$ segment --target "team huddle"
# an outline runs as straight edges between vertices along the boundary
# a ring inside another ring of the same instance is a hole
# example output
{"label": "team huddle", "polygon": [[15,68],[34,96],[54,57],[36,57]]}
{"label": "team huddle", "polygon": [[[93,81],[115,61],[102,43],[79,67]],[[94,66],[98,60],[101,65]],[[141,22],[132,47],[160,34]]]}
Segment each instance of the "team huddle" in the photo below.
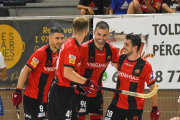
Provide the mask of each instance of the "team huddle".
{"label": "team huddle", "polygon": [[[87,114],[91,120],[101,120],[103,117],[103,90],[101,90],[99,86],[103,86],[102,81],[103,75],[110,62],[115,67],[118,72],[118,76],[116,88],[117,89],[140,93],[144,93],[145,81],[151,92],[154,88],[155,84],[152,68],[149,62],[139,55],[138,52],[141,46],[141,37],[138,35],[128,34],[125,39],[123,48],[125,53],[121,54],[118,54],[117,48],[106,41],[109,36],[109,25],[103,21],[97,22],[94,32],[94,39],[88,41],[82,44],[84,38],[88,35],[89,29],[89,18],[82,16],[74,19],[73,22],[73,32],[72,37],[70,37],[64,42],[64,33],[62,28],[58,27],[52,27],[49,33],[49,44],[41,47],[33,53],[21,71],[18,81],[16,91],[11,94],[11,98],[14,106],[18,106],[22,101],[22,89],[28,76],[28,82],[23,97],[24,115],[26,120],[45,120],[46,118],[49,120],[85,120]],[[105,120],[142,120],[142,116],[143,112],[145,99],[118,93],[114,93],[113,99],[106,112]],[[151,120],[158,120],[161,114],[161,113],[157,105],[157,93],[151,97],[152,105],[152,110],[150,114]]]}

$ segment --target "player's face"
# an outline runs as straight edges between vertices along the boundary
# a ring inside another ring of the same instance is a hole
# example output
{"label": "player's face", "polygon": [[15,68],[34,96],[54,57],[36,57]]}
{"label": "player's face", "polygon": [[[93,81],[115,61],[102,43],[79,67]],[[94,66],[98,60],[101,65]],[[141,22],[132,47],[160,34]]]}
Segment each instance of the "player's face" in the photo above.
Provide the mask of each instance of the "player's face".
{"label": "player's face", "polygon": [[95,42],[100,45],[104,45],[106,41],[109,36],[109,32],[108,28],[102,29],[98,27],[97,28],[94,32],[95,38]]}
{"label": "player's face", "polygon": [[124,48],[124,54],[126,54],[128,56],[133,54],[133,47],[131,41],[132,40],[125,40],[123,48]]}
{"label": "player's face", "polygon": [[61,48],[61,47],[64,42],[64,34],[62,33],[56,33],[52,34],[49,38],[49,43],[52,48],[53,46],[53,49],[57,49],[56,50]]}

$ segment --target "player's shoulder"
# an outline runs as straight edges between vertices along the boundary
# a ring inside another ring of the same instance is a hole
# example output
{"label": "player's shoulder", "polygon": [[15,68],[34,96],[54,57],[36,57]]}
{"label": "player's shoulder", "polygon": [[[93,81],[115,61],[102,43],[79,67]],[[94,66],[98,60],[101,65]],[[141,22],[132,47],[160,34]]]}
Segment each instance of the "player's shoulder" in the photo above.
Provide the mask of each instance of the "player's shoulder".
{"label": "player's shoulder", "polygon": [[151,67],[151,65],[145,58],[141,56],[141,60],[145,62],[145,66],[147,67]]}
{"label": "player's shoulder", "polygon": [[46,49],[50,47],[49,46],[48,44],[46,45],[45,45],[36,50],[34,53],[37,53],[41,55],[44,54],[46,54]]}
{"label": "player's shoulder", "polygon": [[82,47],[89,47],[87,46],[91,43],[93,43],[93,39],[89,40],[85,42],[80,46]]}
{"label": "player's shoulder", "polygon": [[110,47],[112,49],[116,50],[116,47],[109,42],[106,41],[106,45],[107,43]]}

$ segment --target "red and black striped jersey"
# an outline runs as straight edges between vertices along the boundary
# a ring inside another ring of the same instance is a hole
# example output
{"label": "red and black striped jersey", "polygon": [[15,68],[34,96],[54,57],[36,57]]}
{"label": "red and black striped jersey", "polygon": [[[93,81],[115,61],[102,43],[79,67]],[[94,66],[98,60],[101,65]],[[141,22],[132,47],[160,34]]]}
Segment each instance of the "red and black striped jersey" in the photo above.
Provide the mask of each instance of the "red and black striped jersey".
{"label": "red and black striped jersey", "polygon": [[27,62],[26,65],[32,69],[30,72],[28,80],[28,83],[25,90],[25,95],[31,97],[31,98],[40,99],[45,103],[47,103],[47,99],[49,90],[52,83],[53,79],[55,75],[56,67],[56,62],[58,57],[58,53],[57,51],[54,55],[49,46],[50,45],[46,45],[36,50],[31,56]]}
{"label": "red and black striped jersey", "polygon": [[64,77],[64,66],[68,67],[72,67],[75,71],[78,70],[79,66],[79,64],[78,64],[80,60],[80,47],[82,46],[80,46],[75,38],[70,37],[70,38],[67,39],[62,46],[61,49],[57,62],[57,75],[56,75],[58,79],[58,83],[56,83],[60,86],[69,87],[71,87],[71,81]]}
{"label": "red and black striped jersey", "polygon": [[[118,56],[118,79],[116,89],[124,90],[129,91],[140,93],[144,93],[145,81],[147,84],[147,86],[149,86],[155,83],[155,78],[154,80],[152,68],[149,62],[143,58],[141,57],[134,61],[130,61],[125,57],[127,56],[123,54]],[[143,109],[144,107],[144,103],[145,99],[143,98],[135,97],[122,94],[118,93],[115,93],[114,96],[112,103],[116,105],[118,107],[124,109]]]}
{"label": "red and black striped jersey", "polygon": [[[160,13],[161,12],[161,8],[163,1],[164,0],[149,0],[150,5],[156,10],[156,13]],[[143,12],[144,13],[149,13],[149,12],[145,3],[144,0],[138,0],[140,4],[141,9]]]}
{"label": "red and black striped jersey", "polygon": [[[110,61],[116,63],[117,61],[117,57],[118,53],[116,47],[107,42],[105,44],[103,51],[101,51],[97,48],[96,47],[94,43],[94,40],[90,40],[81,45],[81,60],[80,75],[86,78],[88,78],[97,82],[99,86],[102,86],[102,79],[104,72],[108,66],[108,65]],[[94,97],[97,95],[92,93],[87,95],[89,97]]]}

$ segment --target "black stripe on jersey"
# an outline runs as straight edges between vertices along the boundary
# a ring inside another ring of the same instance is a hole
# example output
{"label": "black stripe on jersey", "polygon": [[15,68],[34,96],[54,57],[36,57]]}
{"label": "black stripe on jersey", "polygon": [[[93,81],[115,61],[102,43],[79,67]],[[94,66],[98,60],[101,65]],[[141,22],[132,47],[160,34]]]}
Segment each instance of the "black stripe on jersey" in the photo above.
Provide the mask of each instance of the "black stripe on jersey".
{"label": "black stripe on jersey", "polygon": [[[137,106],[136,101],[134,96],[128,96],[129,109],[137,109]],[[131,82],[130,84],[129,91],[136,92],[138,83]]]}
{"label": "black stripe on jersey", "polygon": [[44,73],[42,73],[40,77],[38,88],[39,88],[38,97],[40,99],[44,98],[43,97],[44,88],[45,88],[49,75]]}
{"label": "black stripe on jersey", "polygon": [[126,57],[125,53],[124,55],[123,53],[119,58],[118,67],[118,71],[122,70],[121,69],[121,67]]}
{"label": "black stripe on jersey", "polygon": [[[112,103],[113,105],[117,105],[117,104],[119,97],[119,93],[115,93],[115,97],[113,98]],[[117,85],[116,84],[116,89],[119,89],[120,87],[120,78],[118,78]]]}
{"label": "black stripe on jersey", "polygon": [[[49,75],[44,73],[41,73],[41,74],[38,86],[39,90],[38,94],[38,98],[42,98],[43,96],[44,89],[47,83],[47,82]],[[45,66],[48,67],[52,67],[52,59],[51,50],[49,46],[46,50],[47,59],[46,60]]]}
{"label": "black stripe on jersey", "polygon": [[64,64],[64,67],[70,67],[74,69],[75,69],[75,67],[71,65]]}
{"label": "black stripe on jersey", "polygon": [[100,75],[98,82],[98,85],[101,86],[101,83],[103,75],[106,69],[104,69]]}
{"label": "black stripe on jersey", "polygon": [[110,48],[110,45],[107,43],[105,43],[106,53],[106,62],[110,62],[112,58],[112,52]]}
{"label": "black stripe on jersey", "polygon": [[146,61],[145,61],[140,57],[137,61],[136,66],[135,64],[134,68],[132,72],[132,75],[136,76],[140,76],[144,67],[146,63]]}
{"label": "black stripe on jersey", "polygon": [[33,70],[36,70],[30,66],[31,65],[26,64],[27,66]]}
{"label": "black stripe on jersey", "polygon": [[84,75],[83,76],[83,77],[88,78],[90,78],[92,76],[93,70],[93,69],[86,68],[85,71]]}
{"label": "black stripe on jersey", "polygon": [[46,50],[47,55],[47,59],[45,65],[47,67],[52,67],[52,59],[51,50],[49,46]]}
{"label": "black stripe on jersey", "polygon": [[95,50],[94,39],[93,42],[92,42],[88,44],[89,48],[89,51],[88,62],[92,62],[93,64],[95,61]]}
{"label": "black stripe on jersey", "polygon": [[[140,76],[144,67],[146,63],[142,58],[141,60],[141,56],[137,61],[137,62],[132,72],[132,75],[136,76]],[[136,98],[132,96],[128,96],[129,109],[137,109],[137,104],[135,99]],[[129,87],[129,91],[136,92],[137,90],[138,83],[131,82]]]}

